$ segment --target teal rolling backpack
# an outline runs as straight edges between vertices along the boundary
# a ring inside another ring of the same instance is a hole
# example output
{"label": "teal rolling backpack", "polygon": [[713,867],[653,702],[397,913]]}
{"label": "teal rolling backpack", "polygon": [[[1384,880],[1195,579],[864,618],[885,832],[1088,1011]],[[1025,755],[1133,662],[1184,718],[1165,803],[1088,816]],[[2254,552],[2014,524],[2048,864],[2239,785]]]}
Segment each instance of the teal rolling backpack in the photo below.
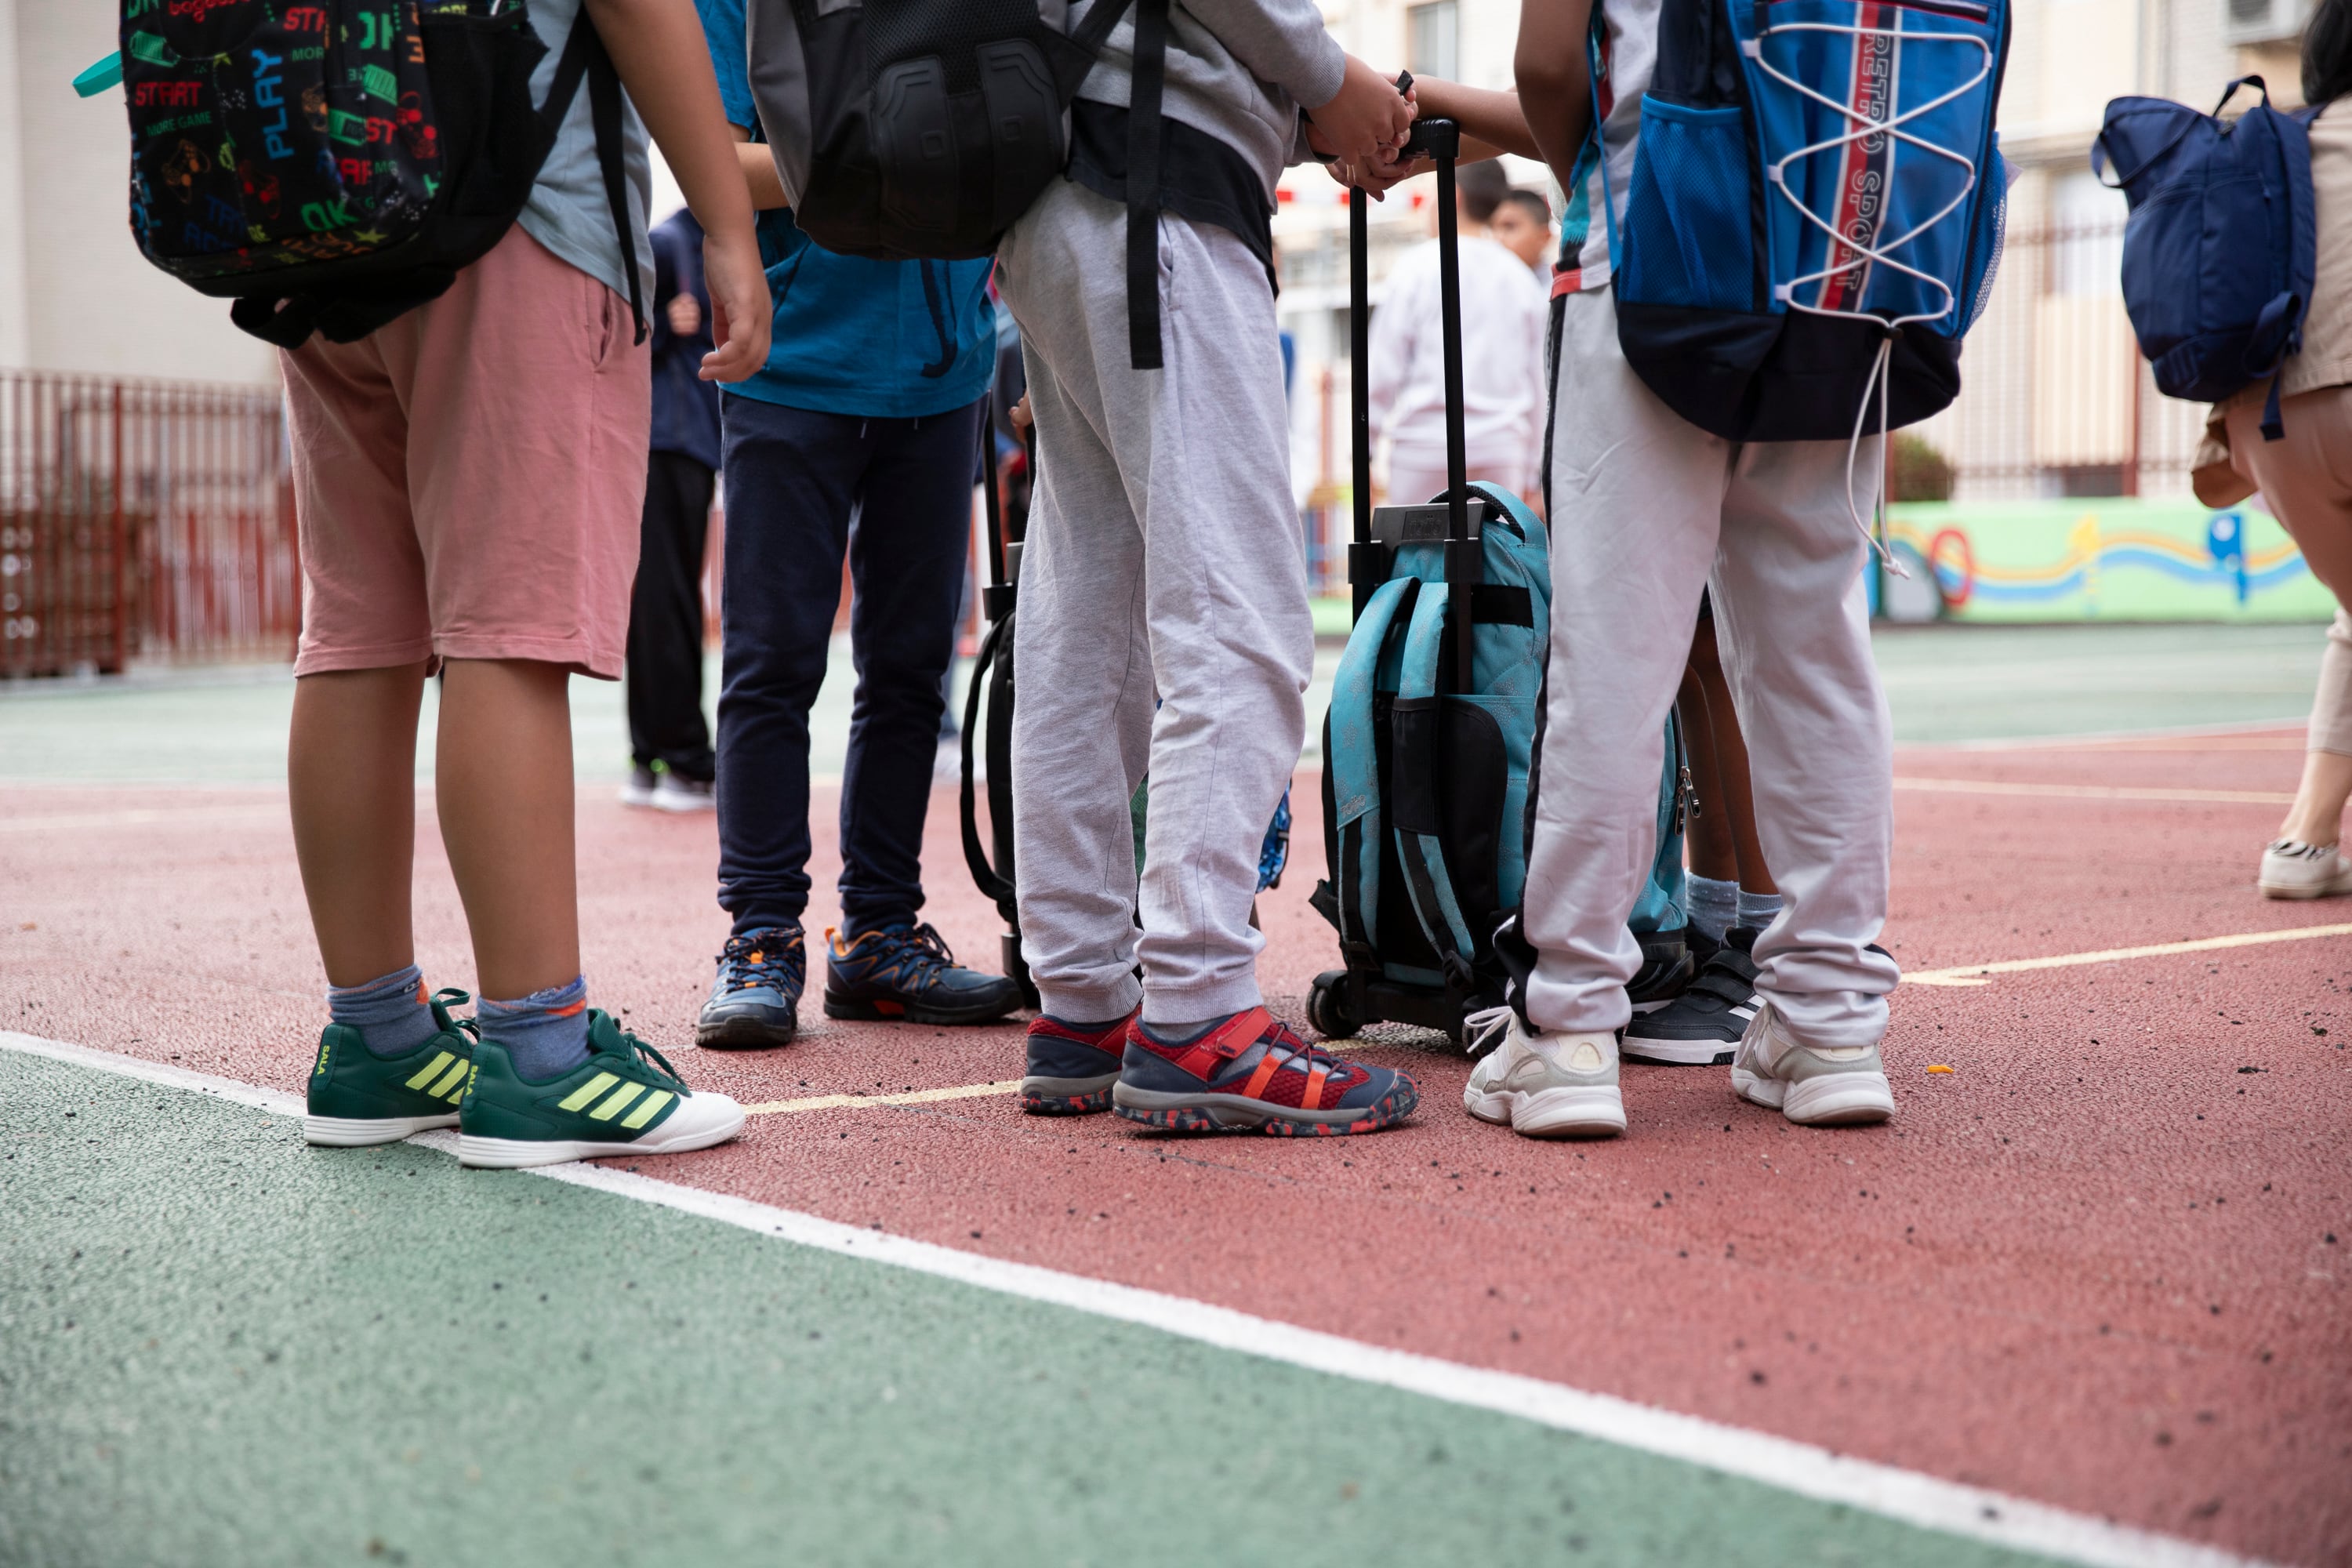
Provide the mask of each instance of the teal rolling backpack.
{"label": "teal rolling backpack", "polygon": [[[1338,672],[1323,738],[1323,822],[1328,877],[1316,888],[1312,903],[1337,928],[1344,967],[1318,975],[1309,996],[1309,1022],[1325,1037],[1346,1037],[1371,1022],[1392,1021],[1442,1029],[1459,1041],[1465,1015],[1501,1003],[1506,977],[1494,948],[1496,930],[1518,909],[1524,889],[1535,761],[1540,747],[1550,604],[1548,531],[1521,500],[1495,485],[1465,482],[1453,156],[1459,131],[1450,121],[1421,120],[1414,141],[1437,162],[1449,491],[1429,504],[1370,507],[1366,203],[1351,201],[1355,536],[1349,554],[1355,621]],[[1670,717],[1652,875],[1633,920],[1646,962],[1635,989],[1671,988],[1686,976],[1681,832],[1686,780],[1676,721]]]}

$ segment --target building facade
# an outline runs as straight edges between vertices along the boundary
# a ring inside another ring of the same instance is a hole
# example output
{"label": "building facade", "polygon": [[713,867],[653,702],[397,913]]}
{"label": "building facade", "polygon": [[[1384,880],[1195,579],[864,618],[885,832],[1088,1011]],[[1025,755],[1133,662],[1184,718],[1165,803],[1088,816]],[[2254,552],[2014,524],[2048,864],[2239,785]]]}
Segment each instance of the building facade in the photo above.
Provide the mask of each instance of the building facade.
{"label": "building facade", "polygon": [[[1990,307],[1968,342],[1960,402],[1916,430],[1953,468],[1957,499],[2184,494],[2203,408],[2161,397],[2137,355],[2123,309],[2118,277],[2125,202],[2095,175],[2088,154],[2109,100],[2138,92],[2210,107],[2234,76],[2262,74],[2280,104],[2299,102],[2297,41],[2309,0],[2016,0],[1999,128],[2013,181],[2009,192],[2008,246]],[[1283,320],[1298,342],[1301,489],[1345,478],[1346,210],[1319,172],[1292,171],[1276,229],[1284,252]],[[1512,0],[1332,0],[1324,10],[1348,47],[1381,66],[1392,61],[1486,87],[1509,87],[1519,6]],[[1371,269],[1377,283],[1394,255],[1426,233],[1426,217],[1409,190],[1373,209]],[[1336,454],[1321,408],[1326,371],[1338,390]],[[1514,182],[1558,193],[1539,167],[1513,161]]]}

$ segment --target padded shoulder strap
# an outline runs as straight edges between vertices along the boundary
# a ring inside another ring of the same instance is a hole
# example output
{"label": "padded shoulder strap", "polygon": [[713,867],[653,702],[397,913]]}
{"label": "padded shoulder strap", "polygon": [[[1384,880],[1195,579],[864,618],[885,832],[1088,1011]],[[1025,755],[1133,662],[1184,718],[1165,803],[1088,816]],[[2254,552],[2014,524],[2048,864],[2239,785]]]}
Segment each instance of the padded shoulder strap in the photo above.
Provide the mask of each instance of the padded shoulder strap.
{"label": "padded shoulder strap", "polygon": [[1378,586],[1358,619],[1335,676],[1329,715],[1329,753],[1324,760],[1331,779],[1337,858],[1331,870],[1337,894],[1341,946],[1373,943],[1378,927],[1381,816],[1373,727],[1373,698],[1378,668],[1401,609],[1409,612],[1420,585],[1417,579],[1398,577]]}
{"label": "padded shoulder strap", "polygon": [[1458,956],[1464,987],[1476,949],[1456,899],[1439,838],[1437,770],[1445,764],[1439,734],[1438,669],[1445,650],[1449,584],[1430,582],[1419,595],[1405,639],[1398,695],[1391,708],[1391,812],[1396,843],[1411,903],[1426,939],[1440,956]]}

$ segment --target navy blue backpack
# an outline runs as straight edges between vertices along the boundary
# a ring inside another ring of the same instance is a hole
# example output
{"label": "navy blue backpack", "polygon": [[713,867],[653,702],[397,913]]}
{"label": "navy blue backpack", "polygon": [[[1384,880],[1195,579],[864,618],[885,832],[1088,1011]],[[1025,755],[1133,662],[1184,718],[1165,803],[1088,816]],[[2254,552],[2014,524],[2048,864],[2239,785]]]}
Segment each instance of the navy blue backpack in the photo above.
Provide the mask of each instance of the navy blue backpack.
{"label": "navy blue backpack", "polygon": [[1945,407],[1958,392],[1958,344],[1987,302],[2002,238],[2006,183],[1992,124],[2010,38],[2008,0],[1662,0],[1655,74],[1640,105],[1641,127],[1622,231],[1612,220],[1612,282],[1621,344],[1631,367],[1677,414],[1716,436],[1737,440],[1849,439],[1920,420]]}
{"label": "navy blue backpack", "polygon": [[[1336,927],[1345,967],[1316,976],[1308,999],[1309,1023],[1325,1037],[1348,1037],[1370,1022],[1393,1021],[1442,1029],[1460,1040],[1465,1016],[1500,1002],[1507,980],[1495,933],[1521,903],[1550,622],[1549,542],[1544,525],[1521,500],[1496,485],[1465,482],[1453,121],[1419,121],[1410,149],[1436,158],[1449,490],[1427,503],[1370,507],[1366,205],[1360,195],[1350,203],[1353,349],[1355,538],[1349,554],[1355,621],[1336,677],[1324,733],[1323,813],[1328,876],[1310,901]],[[1679,731],[1669,718],[1652,874],[1630,922],[1645,950],[1644,984],[1670,988],[1687,978],[1682,833],[1685,800]]]}
{"label": "navy blue backpack", "polygon": [[[2315,226],[2308,124],[2315,110],[2293,115],[2273,110],[2260,76],[2233,80],[2210,115],[2160,98],[2129,97],[2112,100],[2091,153],[2094,169],[2125,193],[2130,210],[2121,263],[2126,310],[2159,391],[2174,398],[2217,403],[2264,376],[2273,378],[2262,427],[2267,440],[2283,436],[2278,374],[2286,357],[2301,350],[2304,319],[2315,275]],[[2250,83],[2263,92],[2263,102],[2230,122],[2220,116],[2240,87]]]}

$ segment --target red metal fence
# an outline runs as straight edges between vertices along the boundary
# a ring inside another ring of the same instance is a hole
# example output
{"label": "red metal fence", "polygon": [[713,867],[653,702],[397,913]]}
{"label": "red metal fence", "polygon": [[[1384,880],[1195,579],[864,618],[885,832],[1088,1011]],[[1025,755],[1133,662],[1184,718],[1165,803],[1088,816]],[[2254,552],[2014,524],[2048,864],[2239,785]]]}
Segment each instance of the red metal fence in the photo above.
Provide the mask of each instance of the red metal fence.
{"label": "red metal fence", "polygon": [[275,389],[0,371],[0,678],[120,670],[137,659],[194,660],[289,658],[299,626],[299,576],[281,400]]}

